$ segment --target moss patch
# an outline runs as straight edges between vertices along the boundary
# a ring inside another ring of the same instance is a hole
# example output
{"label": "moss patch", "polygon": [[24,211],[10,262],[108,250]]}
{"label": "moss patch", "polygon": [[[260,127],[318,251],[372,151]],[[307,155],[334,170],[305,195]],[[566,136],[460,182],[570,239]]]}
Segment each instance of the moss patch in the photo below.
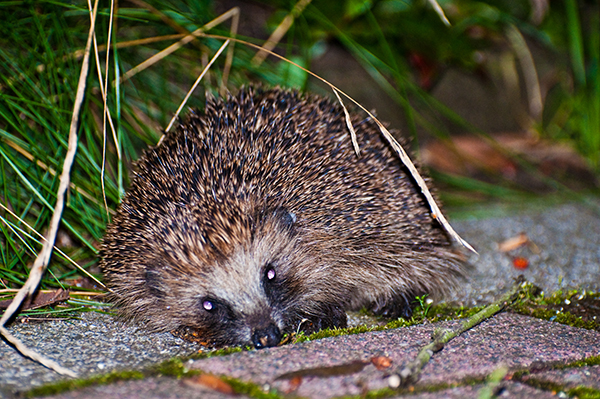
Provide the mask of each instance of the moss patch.
{"label": "moss patch", "polygon": [[513,376],[514,379],[532,387],[543,390],[553,392],[553,393],[564,392],[567,396],[567,397],[583,399],[600,399],[600,390],[595,389],[590,387],[580,386],[573,388],[569,388],[556,384],[552,382],[540,380],[533,378],[529,379],[526,381],[520,381],[520,378],[516,378]]}
{"label": "moss patch", "polygon": [[[576,397],[582,399],[589,399],[593,398],[600,399],[600,390],[583,386],[579,386],[574,388],[570,388],[547,381],[536,378],[535,375],[524,381],[523,376],[531,375],[529,370],[514,372],[512,379],[536,388],[554,392],[562,392],[566,393],[568,397]],[[562,365],[556,365],[551,369],[558,370],[563,370],[573,368],[579,368],[587,366],[595,366],[600,365],[600,356],[595,356]]]}
{"label": "moss patch", "polygon": [[564,365],[559,365],[554,368],[556,369],[560,369],[575,368],[587,366],[593,366],[600,365],[600,356],[594,356],[581,360],[577,361]]}
{"label": "moss patch", "polygon": [[386,324],[372,326],[360,325],[355,327],[343,328],[326,329],[318,331],[307,336],[302,333],[294,334],[292,341],[294,343],[310,341],[324,338],[364,333],[374,331],[379,331],[407,327],[425,323],[426,321],[430,323],[467,318],[479,312],[483,307],[468,308],[443,304],[432,306],[425,305],[421,302],[413,312],[413,316],[409,319],[400,318],[388,321]]}
{"label": "moss patch", "polygon": [[[151,377],[159,377],[164,376],[178,379],[202,374],[201,370],[190,370],[185,367],[185,363],[190,357],[170,359],[157,365],[138,371],[119,371],[112,372],[99,376],[95,376],[83,379],[74,379],[46,385],[32,389],[22,394],[25,397],[33,397],[53,395],[68,391],[85,388],[90,386],[105,385],[121,381],[136,380],[140,380]],[[281,398],[277,391],[273,390],[266,392],[256,384],[242,381],[225,376],[220,378],[232,387],[236,394],[243,394],[248,395],[254,398],[265,399],[277,399]],[[211,352],[212,356],[217,352],[222,353],[224,350]]]}
{"label": "moss patch", "polygon": [[84,388],[89,386],[110,384],[118,381],[133,380],[140,380],[145,378],[146,374],[141,371],[117,371],[106,374],[83,379],[78,379],[63,381],[34,388],[24,393],[23,396],[27,397],[44,396],[53,395],[72,390]]}
{"label": "moss patch", "polygon": [[593,330],[600,331],[600,294],[574,290],[564,292],[558,292],[548,297],[543,296],[529,297],[524,300],[515,303],[511,308],[514,311],[521,314],[531,316],[542,319],[557,322],[575,327]]}
{"label": "moss patch", "polygon": [[249,396],[253,398],[264,399],[279,399],[283,397],[276,390],[272,389],[266,391],[261,387],[256,384],[242,381],[233,378],[227,377],[221,377],[223,381],[227,382],[234,390],[238,394],[244,394]]}
{"label": "moss patch", "polygon": [[186,360],[191,359],[196,360],[209,358],[219,356],[224,356],[239,352],[245,351],[246,350],[250,350],[250,348],[234,347],[225,347],[223,348],[207,351],[198,352],[184,358]]}

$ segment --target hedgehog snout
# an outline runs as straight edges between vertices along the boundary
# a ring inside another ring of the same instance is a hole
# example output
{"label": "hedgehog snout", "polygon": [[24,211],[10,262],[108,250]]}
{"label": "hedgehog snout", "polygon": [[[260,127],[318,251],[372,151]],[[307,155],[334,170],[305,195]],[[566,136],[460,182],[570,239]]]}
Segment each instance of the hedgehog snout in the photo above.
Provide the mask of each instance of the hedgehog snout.
{"label": "hedgehog snout", "polygon": [[252,345],[257,349],[276,346],[281,341],[282,335],[281,330],[269,312],[261,311],[256,311],[247,316],[245,322],[247,327],[249,327],[251,336],[250,337]]}
{"label": "hedgehog snout", "polygon": [[281,340],[282,335],[280,330],[275,323],[271,322],[269,324],[263,327],[258,327],[253,330],[252,337],[252,342],[256,349],[260,349],[268,347],[273,347],[279,344]]}

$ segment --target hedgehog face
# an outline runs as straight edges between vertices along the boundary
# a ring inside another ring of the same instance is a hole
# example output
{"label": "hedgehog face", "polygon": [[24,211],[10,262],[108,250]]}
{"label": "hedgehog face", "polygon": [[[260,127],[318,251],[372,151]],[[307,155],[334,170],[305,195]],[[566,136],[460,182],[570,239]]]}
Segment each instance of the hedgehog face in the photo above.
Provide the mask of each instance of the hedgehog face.
{"label": "hedgehog face", "polygon": [[229,258],[225,264],[214,267],[209,275],[190,279],[186,292],[195,291],[196,304],[191,308],[193,313],[181,320],[190,329],[198,328],[198,334],[212,344],[217,346],[228,345],[251,345],[257,348],[276,346],[280,341],[284,332],[287,332],[289,321],[287,315],[292,307],[293,284],[286,275],[286,262],[284,258],[265,257],[265,253],[256,250],[240,251]]}
{"label": "hedgehog face", "polygon": [[[168,319],[174,322],[166,328],[184,331],[185,335],[216,346],[231,345],[251,345],[257,348],[276,346],[284,333],[296,327],[298,316],[297,291],[304,291],[295,272],[296,236],[294,230],[295,215],[279,208],[271,212],[262,212],[249,225],[254,232],[244,235],[245,240],[236,240],[222,234],[229,229],[219,229],[221,236],[206,234],[200,238],[190,239],[189,231],[171,226],[168,235],[172,242],[163,244],[161,254],[148,264],[144,279],[145,291],[153,300],[148,302],[153,314],[162,314],[156,321],[164,320],[163,315],[169,315]],[[227,245],[211,246],[213,253],[209,256],[205,253],[207,245],[193,246],[192,241],[227,243]],[[165,328],[150,320],[159,329]]]}
{"label": "hedgehog face", "polygon": [[[155,263],[152,267],[153,272],[146,277],[147,292],[155,296],[156,314],[161,307],[176,323],[172,327],[186,337],[215,346],[236,345],[249,345],[259,348],[275,346],[280,342],[283,334],[296,331],[312,332],[327,327],[346,326],[346,315],[343,309],[322,298],[330,298],[321,282],[312,280],[311,275],[298,271],[311,269],[306,264],[314,265],[314,258],[298,247],[300,238],[294,226],[296,219],[294,214],[279,208],[261,218],[257,218],[250,242],[238,243],[225,255],[216,259],[214,264],[198,266],[191,258],[171,259],[158,277]],[[186,271],[198,270],[192,273],[176,273],[173,264],[184,261],[188,265],[179,269]],[[164,277],[172,280],[163,282]],[[172,269],[166,273],[165,268]]]}
{"label": "hedgehog face", "polygon": [[[206,342],[213,346],[238,345],[251,345],[258,349],[275,346],[280,342],[283,334],[298,331],[310,333],[327,327],[346,327],[346,314],[343,308],[334,302],[329,303],[315,297],[324,292],[315,291],[305,285],[306,281],[292,272],[295,268],[292,260],[284,256],[271,258],[271,261],[259,261],[261,252],[253,253],[246,252],[237,255],[230,260],[230,267],[217,267],[211,276],[203,280],[202,284],[210,281],[208,290],[196,294],[196,302],[192,308],[193,315],[189,313],[181,319],[183,330],[193,332],[202,342]],[[242,260],[246,268],[237,267]],[[199,284],[192,284],[198,292]]]}

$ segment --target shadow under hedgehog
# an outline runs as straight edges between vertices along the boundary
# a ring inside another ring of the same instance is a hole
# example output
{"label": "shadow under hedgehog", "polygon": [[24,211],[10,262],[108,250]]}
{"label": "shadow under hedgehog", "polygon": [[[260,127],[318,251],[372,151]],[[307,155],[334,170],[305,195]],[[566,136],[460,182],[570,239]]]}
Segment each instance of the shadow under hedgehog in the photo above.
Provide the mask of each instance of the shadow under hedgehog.
{"label": "shadow under hedgehog", "polygon": [[155,331],[169,331],[211,346],[250,345],[259,348],[278,345],[284,333],[347,326],[346,310],[366,309],[388,318],[410,317],[415,296],[425,294],[440,295],[452,288],[462,272],[461,261],[444,230],[431,215],[429,207],[410,174],[386,142],[373,119],[351,115],[361,153],[355,154],[342,107],[326,98],[280,89],[246,88],[225,99],[209,99],[203,114],[192,113],[184,123],[165,135],[159,145],[146,151],[137,163],[130,188],[107,231],[101,251],[101,266],[113,299],[124,317],[142,322]]}

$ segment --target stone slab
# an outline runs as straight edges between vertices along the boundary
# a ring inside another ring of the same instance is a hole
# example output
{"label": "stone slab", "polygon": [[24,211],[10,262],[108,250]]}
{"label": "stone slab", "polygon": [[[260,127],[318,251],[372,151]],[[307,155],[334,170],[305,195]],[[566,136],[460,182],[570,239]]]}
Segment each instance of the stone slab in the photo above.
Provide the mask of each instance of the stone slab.
{"label": "stone slab", "polygon": [[[549,292],[561,289],[599,290],[600,283],[600,218],[594,208],[579,202],[540,209],[528,207],[523,210],[503,212],[500,216],[483,219],[463,219],[453,223],[459,233],[479,250],[479,258],[472,258],[468,278],[451,299],[468,306],[488,302],[498,297],[512,282],[514,277],[522,273],[531,281]],[[199,349],[196,345],[187,343],[166,334],[154,334],[141,327],[124,325],[108,315],[84,313],[76,319],[22,325],[14,323],[8,327],[29,346],[79,373],[84,378],[114,370],[137,369],[177,356],[191,354]],[[595,351],[583,348],[578,352],[569,344],[575,337],[565,333],[564,326],[539,321],[508,326],[511,336],[497,326],[484,333],[486,325],[493,326],[507,316],[499,316],[456,340],[444,351],[436,356],[425,372],[424,381],[436,382],[435,375],[451,372],[452,378],[461,379],[460,371],[467,375],[483,375],[504,359],[514,367],[527,367],[529,356],[545,364],[557,359],[563,362]],[[415,355],[417,348],[428,342],[433,326],[419,326],[412,328],[360,337],[341,337],[318,343],[305,344],[267,350],[251,356],[267,356],[270,350],[279,353],[265,381],[272,384],[271,378],[279,373],[307,368],[348,363],[356,359],[367,360],[373,356],[392,356],[396,363],[405,361]],[[0,346],[0,394],[20,391],[65,378],[23,357],[3,342]],[[525,232],[537,248],[525,247],[511,253],[501,253],[497,247],[498,243]],[[372,373],[380,378],[381,373],[368,364],[358,375],[364,376],[367,386],[384,386],[368,376]],[[525,256],[531,263],[526,270],[516,270],[511,263],[514,255]],[[338,377],[339,383],[350,387],[357,383],[354,376]],[[584,343],[588,341],[590,332],[580,331]],[[324,353],[317,353],[318,345],[322,345]],[[458,352],[456,359],[451,358],[452,350]],[[305,390],[310,385],[303,382],[300,388]],[[339,388],[341,392],[357,390]],[[461,347],[461,342],[471,342]],[[281,386],[287,382],[277,381]],[[551,341],[556,344],[556,353]]]}
{"label": "stone slab", "polygon": [[[494,398],[529,399],[557,399],[556,393],[537,389],[527,385],[516,382],[504,381],[499,384],[493,391],[495,394]],[[457,387],[434,392],[395,396],[389,399],[403,399],[405,398],[416,399],[479,399],[486,385],[482,384],[476,384]]]}
{"label": "stone slab", "polygon": [[[28,346],[74,371],[83,377],[106,373],[114,370],[137,369],[161,362],[176,356],[188,355],[197,351],[198,345],[189,343],[174,337],[168,333],[159,334],[151,333],[140,327],[126,325],[118,321],[114,317],[93,312],[82,313],[77,319],[61,320],[30,324],[13,323],[8,329]],[[24,357],[4,342],[0,342],[0,393],[6,393],[25,390],[51,382],[55,382],[66,378]]]}
{"label": "stone slab", "polygon": [[[461,285],[461,289],[457,291],[448,299],[469,306],[491,302],[510,286],[518,275],[523,274],[525,278],[549,294],[561,290],[577,289],[599,292],[600,288],[600,220],[600,202],[596,199],[589,199],[587,203],[579,202],[550,207],[539,207],[524,205],[522,209],[500,208],[495,211],[491,208],[486,208],[486,214],[497,212],[499,216],[482,219],[470,218],[451,221],[456,231],[479,252],[479,256],[471,256],[469,262],[468,277]],[[497,245],[522,233],[535,245],[522,247],[510,252],[500,252]],[[514,268],[513,261],[516,256],[526,258],[530,265],[524,270]]]}
{"label": "stone slab", "polygon": [[[366,390],[377,390],[387,386],[386,376],[391,369],[381,371],[368,362],[374,357],[381,356],[389,357],[395,366],[401,366],[415,357],[419,348],[428,343],[432,332],[440,323],[326,339],[300,344],[262,350],[237,353],[227,356],[193,361],[188,367],[212,373],[228,375],[239,379],[273,387],[282,392],[293,392],[298,396],[314,398],[324,398],[348,395],[359,395]],[[442,351],[437,353],[423,371],[419,385],[424,386],[457,383],[467,380],[483,379],[502,364],[513,370],[519,370],[534,366],[564,364],[600,354],[600,333],[571,327],[516,314],[500,314],[451,341]],[[347,374],[328,376],[320,367],[345,366],[348,370]],[[302,373],[301,382],[282,377],[291,373]],[[352,365],[360,361],[365,363],[363,369],[355,373]],[[457,322],[441,323],[446,326]]]}
{"label": "stone slab", "polygon": [[522,380],[526,382],[528,381],[532,381],[540,383],[549,383],[569,389],[580,387],[592,388],[600,391],[600,366],[584,366],[584,367],[553,370],[535,373],[523,377]]}
{"label": "stone slab", "polygon": [[[188,385],[185,381],[167,377],[159,377],[155,378],[147,378],[143,380],[121,381],[112,384],[88,387],[79,390],[46,397],[54,399],[84,399],[107,398],[130,399],[176,399],[180,398],[193,399],[231,399],[232,395],[196,385]],[[244,399],[249,397],[236,395],[235,397],[239,399]]]}

